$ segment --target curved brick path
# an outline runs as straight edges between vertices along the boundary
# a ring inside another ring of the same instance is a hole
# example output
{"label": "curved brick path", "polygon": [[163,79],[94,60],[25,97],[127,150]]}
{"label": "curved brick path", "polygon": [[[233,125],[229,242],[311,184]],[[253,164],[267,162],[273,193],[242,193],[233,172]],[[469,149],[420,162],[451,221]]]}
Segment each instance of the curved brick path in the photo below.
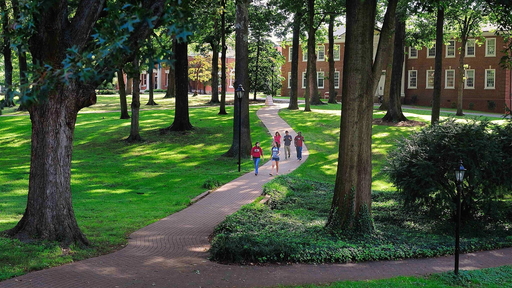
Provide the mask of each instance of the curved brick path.
{"label": "curved brick path", "polygon": [[[223,265],[207,261],[209,244],[207,239],[214,227],[228,215],[236,211],[243,205],[251,202],[261,194],[263,184],[269,180],[270,163],[266,163],[261,169],[259,177],[249,173],[223,186],[203,199],[187,208],[133,233],[126,248],[111,254],[32,273],[0,282],[0,287],[50,287],[54,288],[85,287],[258,287],[312,283],[325,283],[342,280],[380,279],[400,275],[420,275],[453,270],[453,257],[344,264],[269,266],[251,266]],[[501,250],[461,255],[461,269],[474,269],[512,264],[512,249]],[[258,115],[270,132],[289,130],[293,136],[297,134],[276,114],[280,106],[272,106],[258,110]],[[308,152],[305,146],[303,162],[292,159],[280,162],[280,173],[285,174],[293,170],[307,159]]]}

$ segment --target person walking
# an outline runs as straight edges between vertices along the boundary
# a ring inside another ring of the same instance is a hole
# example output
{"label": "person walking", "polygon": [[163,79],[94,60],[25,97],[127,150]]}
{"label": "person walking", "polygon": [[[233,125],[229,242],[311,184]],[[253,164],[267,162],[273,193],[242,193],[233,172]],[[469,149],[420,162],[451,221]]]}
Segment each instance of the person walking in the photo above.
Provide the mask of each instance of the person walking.
{"label": "person walking", "polygon": [[288,131],[285,131],[285,136],[283,137],[284,147],[285,160],[291,157],[291,153],[290,149],[291,143],[293,139],[291,135],[290,136]]}
{"label": "person walking", "polygon": [[298,134],[294,139],[294,144],[296,148],[297,156],[297,158],[299,161],[302,160],[302,152],[303,142],[305,141],[303,136],[302,136],[301,132],[298,132]]}
{"label": "person walking", "polygon": [[280,148],[281,144],[281,136],[279,132],[277,131],[276,131],[274,136],[273,138],[274,142],[276,142],[277,149],[278,148]]}
{"label": "person walking", "polygon": [[276,168],[276,175],[278,175],[279,171],[279,154],[280,154],[278,146],[277,148],[277,143],[274,141],[272,145],[271,152],[271,162],[272,160],[270,176],[273,176],[274,169],[274,165]]}
{"label": "person walking", "polygon": [[251,156],[253,160],[255,169],[255,176],[259,175],[258,174],[259,165],[260,159],[263,159],[263,151],[261,147],[259,142],[256,142],[254,146],[251,150]]}

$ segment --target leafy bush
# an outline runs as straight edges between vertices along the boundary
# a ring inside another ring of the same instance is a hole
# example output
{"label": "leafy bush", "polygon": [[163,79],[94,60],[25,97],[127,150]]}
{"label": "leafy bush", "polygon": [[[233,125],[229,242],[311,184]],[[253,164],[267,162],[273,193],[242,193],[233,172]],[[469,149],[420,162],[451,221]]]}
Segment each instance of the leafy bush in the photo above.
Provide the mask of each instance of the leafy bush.
{"label": "leafy bush", "polygon": [[486,121],[469,120],[465,122],[458,122],[453,118],[439,124],[428,127],[400,141],[397,145],[396,149],[388,154],[388,164],[385,171],[399,190],[405,207],[441,218],[454,215],[455,207],[456,188],[454,181],[454,171],[461,159],[467,170],[463,184],[462,207],[462,219],[474,219],[481,216],[496,218],[502,218],[496,209],[504,206],[500,201],[512,188],[511,174],[512,146],[512,126],[510,122],[502,127]]}
{"label": "leafy bush", "polygon": [[[439,256],[453,253],[453,226],[442,222],[436,222],[429,218],[404,212],[399,209],[397,193],[389,192],[373,193],[372,212],[375,220],[376,232],[368,235],[338,233],[325,227],[333,195],[334,185],[312,181],[286,175],[278,177],[264,187],[264,193],[271,196],[269,204],[252,203],[243,207],[237,212],[229,216],[216,227],[211,243],[210,258],[215,261],[237,263],[337,263]],[[461,250],[465,252],[498,248],[512,245],[512,239],[508,230],[510,223],[500,225],[483,227],[466,225],[461,231]],[[473,235],[472,230],[479,231],[478,235]]]}
{"label": "leafy bush", "polygon": [[212,178],[206,179],[202,186],[204,188],[211,190],[219,187],[223,185],[222,184],[219,180]]}

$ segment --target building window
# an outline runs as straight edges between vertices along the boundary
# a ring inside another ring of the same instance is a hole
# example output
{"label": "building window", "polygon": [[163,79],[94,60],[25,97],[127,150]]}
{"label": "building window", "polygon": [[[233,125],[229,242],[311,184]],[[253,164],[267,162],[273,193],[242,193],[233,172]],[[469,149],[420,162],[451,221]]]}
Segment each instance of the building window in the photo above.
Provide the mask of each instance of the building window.
{"label": "building window", "polygon": [[340,71],[335,71],[334,74],[334,85],[335,89],[339,89],[340,77]]}
{"label": "building window", "polygon": [[427,70],[426,73],[426,88],[428,89],[432,89],[434,86],[434,70]]}
{"label": "building window", "polygon": [[495,89],[495,69],[486,69],[485,72],[485,89]]}
{"label": "building window", "polygon": [[334,45],[333,48],[334,46],[333,55],[335,57],[333,57],[335,61],[340,61],[340,45]]}
{"label": "building window", "polygon": [[417,59],[418,57],[418,50],[414,47],[409,47],[409,59]]}
{"label": "building window", "polygon": [[455,70],[453,69],[448,69],[446,70],[445,71],[445,89],[454,89],[455,87]]}
{"label": "building window", "polygon": [[307,62],[308,57],[307,52],[308,54],[307,50],[302,50],[302,54],[303,52],[302,56],[303,56],[302,58],[303,62]]}
{"label": "building window", "polygon": [[467,69],[465,72],[465,89],[474,89],[475,77],[475,70],[473,69]]}
{"label": "building window", "polygon": [[318,88],[323,89],[324,87],[324,72],[322,71],[318,72],[317,73],[317,82]]}
{"label": "building window", "polygon": [[494,38],[489,38],[487,39],[486,40],[486,57],[495,57],[496,55],[496,39]]}
{"label": "building window", "polygon": [[[165,78],[164,82],[165,80],[165,87],[168,87],[169,83],[169,70],[165,70],[165,76],[166,74]],[[220,81],[219,83],[219,88],[220,86]]]}
{"label": "building window", "polygon": [[147,78],[148,78],[146,73],[143,73],[142,76],[141,82],[141,86],[147,86]]}
{"label": "building window", "polygon": [[291,72],[288,72],[288,88],[291,88]]}
{"label": "building window", "polygon": [[289,55],[288,59],[290,59],[287,61],[291,62],[292,60],[293,51],[293,47],[291,45],[289,48],[289,53],[288,57]]}
{"label": "building window", "polygon": [[307,84],[306,72],[302,72],[302,87],[303,89],[306,88]]}
{"label": "building window", "polygon": [[476,43],[475,39],[468,39],[466,45],[466,57],[475,57],[475,53]]}
{"label": "building window", "polygon": [[325,46],[323,45],[318,45],[316,49],[317,59],[317,61],[325,61]]}
{"label": "building window", "polygon": [[447,45],[446,46],[446,58],[454,58],[455,56],[455,40],[449,40]]}
{"label": "building window", "polygon": [[417,87],[417,70],[409,70],[408,73],[408,88],[411,89],[416,89]]}
{"label": "building window", "polygon": [[429,47],[427,53],[427,58],[434,58],[436,53],[436,47],[434,43],[433,45],[430,49]]}

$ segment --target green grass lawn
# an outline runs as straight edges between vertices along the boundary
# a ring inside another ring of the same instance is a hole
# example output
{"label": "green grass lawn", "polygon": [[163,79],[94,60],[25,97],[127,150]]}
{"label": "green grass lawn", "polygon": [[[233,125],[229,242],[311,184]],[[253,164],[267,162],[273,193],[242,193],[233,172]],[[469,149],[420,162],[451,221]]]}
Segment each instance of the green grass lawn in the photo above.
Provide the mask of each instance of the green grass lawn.
{"label": "green grass lawn", "polygon": [[[174,99],[162,99],[162,94],[154,95],[158,106],[145,106],[148,94],[143,94],[141,101],[140,133],[145,142],[131,145],[123,140],[129,136],[130,120],[119,120],[118,96],[98,96],[98,104],[83,110],[77,119],[72,167],[72,185],[73,201],[78,223],[92,244],[89,248],[72,247],[69,253],[63,254],[61,249],[53,243],[38,243],[26,244],[0,236],[0,280],[37,270],[114,251],[123,247],[129,234],[138,229],[186,207],[192,198],[205,191],[204,184],[213,180],[224,183],[252,170],[252,162],[243,161],[241,174],[237,172],[236,160],[222,157],[232,143],[232,107],[227,107],[228,115],[218,115],[218,106],[208,106],[209,96],[190,97],[190,106],[202,107],[189,109],[191,122],[196,129],[190,132],[159,135],[159,129],[172,125]],[[0,231],[12,228],[21,217],[25,209],[30,161],[30,121],[25,112],[18,112],[11,108],[3,111],[4,115],[23,115],[18,117],[0,117],[0,146],[4,149],[0,158],[0,177],[2,181],[0,188]],[[311,118],[309,112],[283,110],[280,115],[290,123],[294,130],[303,132],[310,154],[309,160],[292,174],[297,177],[332,183],[335,177],[337,162],[337,148],[341,105],[330,105],[314,106]],[[380,126],[374,128],[374,176],[373,189],[377,191],[394,191],[393,187],[380,172],[386,153],[398,138],[420,128],[416,127],[392,127]],[[251,113],[252,140],[269,139],[268,133],[254,113]],[[428,112],[411,111],[406,111],[408,117],[415,120],[428,119]],[[414,283],[438,281],[419,277],[393,281],[409,281]],[[270,147],[270,140],[263,140],[262,147]],[[387,287],[377,286],[348,286],[346,282],[343,287]],[[255,112],[260,106],[251,106],[251,111]],[[382,112],[376,111],[375,117],[382,117]]]}
{"label": "green grass lawn", "polygon": [[[140,116],[142,143],[129,144],[124,140],[129,136],[130,120],[120,120],[120,112],[90,113],[81,113],[78,117],[75,134],[72,168],[72,183],[73,203],[78,224],[92,244],[88,249],[72,248],[69,254],[63,256],[61,250],[52,243],[23,244],[0,236],[0,280],[27,272],[110,252],[122,248],[127,242],[127,236],[134,231],[186,207],[194,197],[206,191],[205,183],[215,182],[226,183],[253,169],[251,160],[243,161],[242,172],[238,173],[236,159],[221,157],[230,148],[232,139],[232,107],[227,107],[228,115],[218,115],[219,107],[205,105],[209,98],[202,96],[193,99],[195,106],[206,106],[202,108],[190,108],[190,118],[194,131],[160,135],[159,129],[172,125],[174,114],[173,109],[160,109],[142,110]],[[28,116],[7,117],[0,117],[0,146],[5,149],[0,158],[0,177],[0,231],[12,228],[23,215],[26,203],[30,162],[30,120]],[[268,133],[254,113],[260,106],[251,106],[252,138],[257,139],[268,139]],[[114,110],[118,100],[111,96],[99,96],[99,111]],[[156,96],[157,103],[163,101]],[[88,110],[94,111],[95,105]]]}

